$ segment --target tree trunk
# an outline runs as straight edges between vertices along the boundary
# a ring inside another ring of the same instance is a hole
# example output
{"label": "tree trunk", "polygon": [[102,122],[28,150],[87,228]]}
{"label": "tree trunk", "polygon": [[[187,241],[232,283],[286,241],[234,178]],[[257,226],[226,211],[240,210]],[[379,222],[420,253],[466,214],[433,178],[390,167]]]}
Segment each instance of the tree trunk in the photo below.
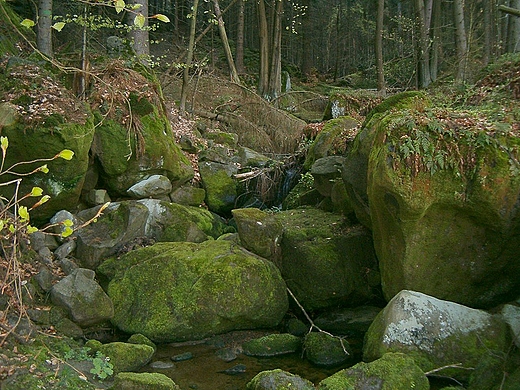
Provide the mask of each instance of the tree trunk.
{"label": "tree trunk", "polygon": [[[510,14],[508,40],[508,52],[515,53],[520,51],[520,0],[511,0],[510,5],[511,5]],[[513,12],[515,9],[517,13]]]}
{"label": "tree trunk", "polygon": [[378,5],[376,23],[375,51],[376,56],[377,76],[377,88],[379,92],[382,96],[386,96],[385,80],[384,76],[383,55],[383,30],[384,16],[385,0],[378,0]]}
{"label": "tree trunk", "polygon": [[441,45],[441,31],[442,25],[441,21],[442,13],[441,0],[434,0],[433,6],[432,17],[432,25],[433,37],[430,51],[430,71],[431,81],[434,82],[436,81],[438,76],[439,54],[440,49]]}
{"label": "tree trunk", "polygon": [[189,81],[189,73],[193,57],[194,50],[194,46],[196,27],[196,23],[198,4],[199,0],[194,0],[193,2],[191,23],[189,41],[187,57],[185,67],[183,73],[183,80],[181,92],[180,105],[180,114],[185,116],[186,108],[187,93]]}
{"label": "tree trunk", "polygon": [[282,60],[281,55],[282,22],[283,8],[283,0],[276,0],[276,6],[273,18],[272,43],[271,52],[271,60],[269,76],[268,91],[268,96],[270,100],[275,99],[281,94],[281,64]]}
{"label": "tree trunk", "polygon": [[[128,15],[129,20],[127,24],[132,27],[129,32],[129,38],[132,43],[132,47],[136,56],[141,63],[145,65],[149,65],[150,58],[149,41],[148,18],[148,0],[133,0],[130,4],[136,5],[140,5],[140,7],[136,9],[137,14],[129,12]],[[138,13],[144,16],[144,26],[140,28],[134,25],[134,20]]]}
{"label": "tree trunk", "polygon": [[492,41],[491,37],[492,31],[491,3],[490,1],[489,1],[484,1],[483,4],[484,33],[484,37],[483,60],[483,65],[485,66],[489,64],[491,57],[491,53]]}
{"label": "tree trunk", "polygon": [[259,29],[260,60],[260,62],[258,92],[260,96],[267,97],[269,78],[269,37],[267,23],[267,18],[264,0],[257,0],[257,9]]}
{"label": "tree trunk", "polygon": [[428,9],[425,5],[424,0],[415,0],[416,11],[418,22],[419,34],[417,71],[418,88],[427,88],[431,82],[431,76],[429,64],[430,60],[429,25],[431,17],[427,16],[426,12]]}
{"label": "tree trunk", "polygon": [[456,39],[457,57],[457,68],[455,78],[457,82],[465,82],[465,77],[467,62],[467,37],[465,28],[464,9],[464,0],[453,0],[454,14],[454,18]]}
{"label": "tree trunk", "polygon": [[52,36],[52,10],[53,0],[39,0],[38,7],[37,35],[37,46],[39,51],[49,58],[53,58],[54,55],[53,51]]}
{"label": "tree trunk", "polygon": [[229,44],[220,8],[218,0],[213,0],[215,14],[216,18],[217,16],[219,33],[221,38],[230,71],[231,81],[235,83],[240,84],[240,80],[235,65]]}
{"label": "tree trunk", "polygon": [[237,27],[236,60],[236,68],[238,73],[241,74],[245,73],[244,60],[244,41],[245,9],[245,0],[239,0],[238,23]]}

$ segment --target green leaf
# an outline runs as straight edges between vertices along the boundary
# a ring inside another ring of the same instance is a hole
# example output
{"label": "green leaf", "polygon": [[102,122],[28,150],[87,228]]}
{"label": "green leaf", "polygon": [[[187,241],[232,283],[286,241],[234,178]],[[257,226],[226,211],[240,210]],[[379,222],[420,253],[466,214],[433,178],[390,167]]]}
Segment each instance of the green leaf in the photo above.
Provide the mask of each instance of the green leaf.
{"label": "green leaf", "polygon": [[73,221],[69,219],[67,219],[63,221],[60,223],[64,226],[68,227],[72,227],[73,225]]}
{"label": "green leaf", "polygon": [[170,21],[170,19],[166,16],[162,14],[157,14],[151,17],[159,20],[165,23],[169,23]]}
{"label": "green leaf", "polygon": [[140,12],[134,19],[134,25],[139,28],[143,28],[145,24],[146,19],[145,18]]}
{"label": "green leaf", "polygon": [[36,227],[29,225],[27,227],[27,233],[30,234],[31,234],[38,231],[39,229]]}
{"label": "green leaf", "polygon": [[20,206],[18,210],[18,214],[20,217],[22,221],[28,221],[30,217],[29,218],[29,213],[27,207],[25,206]]}
{"label": "green leaf", "polygon": [[61,31],[64,27],[67,24],[63,22],[58,22],[54,24],[51,27],[56,30],[56,31],[61,32]]}
{"label": "green leaf", "polygon": [[71,227],[67,226],[61,233],[61,237],[65,238],[69,236],[73,233],[73,229]]}
{"label": "green leaf", "polygon": [[118,14],[122,11],[123,11],[126,5],[124,0],[115,0],[115,9]]}
{"label": "green leaf", "polygon": [[5,224],[4,220],[0,220],[0,231],[3,230],[3,229],[5,225]]}
{"label": "green leaf", "polygon": [[0,139],[0,146],[5,156],[5,153],[8,147],[8,138],[5,136],[1,136]]}
{"label": "green leaf", "polygon": [[74,155],[74,152],[68,149],[65,149],[61,151],[58,156],[62,158],[63,159],[67,160],[71,160]]}
{"label": "green leaf", "polygon": [[27,28],[31,28],[35,26],[35,22],[32,20],[28,19],[24,19],[20,24],[25,27]]}
{"label": "green leaf", "polygon": [[30,196],[34,197],[41,196],[43,193],[43,189],[39,187],[33,187],[31,191],[31,195]]}
{"label": "green leaf", "polygon": [[42,165],[41,167],[39,167],[38,171],[40,171],[46,174],[47,172],[48,174],[49,170],[47,164]]}

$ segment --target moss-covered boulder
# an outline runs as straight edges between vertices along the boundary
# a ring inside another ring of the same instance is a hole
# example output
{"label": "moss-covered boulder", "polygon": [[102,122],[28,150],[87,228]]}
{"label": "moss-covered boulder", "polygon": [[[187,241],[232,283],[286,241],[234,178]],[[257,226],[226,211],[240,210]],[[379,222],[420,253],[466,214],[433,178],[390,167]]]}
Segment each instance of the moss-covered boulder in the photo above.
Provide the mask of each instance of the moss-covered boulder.
{"label": "moss-covered boulder", "polygon": [[174,381],[165,375],[160,373],[144,373],[122,372],[114,376],[114,382],[110,389],[113,390],[180,390],[179,386],[176,385]]}
{"label": "moss-covered boulder", "polygon": [[275,326],[280,322],[288,307],[285,285],[277,268],[270,262],[249,253],[230,241],[216,240],[198,244],[185,242],[179,243],[158,243],[152,246],[135,250],[126,254],[119,259],[119,271],[114,272],[115,277],[108,284],[108,294],[114,302],[115,314],[112,322],[121,330],[131,333],[141,333],[155,342],[163,342],[198,339],[236,329],[262,328]]}
{"label": "moss-covered boulder", "polygon": [[379,359],[370,363],[361,362],[350,368],[342,370],[321,381],[317,387],[320,390],[345,390],[370,389],[393,390],[429,390],[430,386],[427,378],[411,357],[401,353],[387,353]]}
{"label": "moss-covered boulder", "polygon": [[326,123],[316,137],[309,149],[304,164],[304,168],[308,170],[310,169],[316,160],[324,157],[343,154],[348,146],[353,140],[359,129],[359,122],[351,117],[345,116],[330,120]]}
{"label": "moss-covered boulder", "polygon": [[113,343],[102,344],[96,350],[109,358],[112,365],[114,374],[115,374],[127,371],[136,371],[150,362],[152,357],[155,352],[154,348],[148,345],[119,342],[111,342]]}
{"label": "moss-covered boulder", "polygon": [[[0,128],[3,136],[8,137],[9,145],[3,167],[4,171],[14,164],[24,162],[35,162],[17,166],[13,171],[19,173],[29,173],[47,163],[48,173],[41,170],[23,178],[18,194],[18,198],[31,192],[32,186],[42,187],[44,194],[51,196],[49,201],[33,210],[31,214],[35,222],[45,222],[58,211],[64,209],[74,209],[79,200],[88,165],[88,156],[94,133],[94,123],[93,116],[84,102],[79,101],[72,93],[65,88],[58,77],[36,64],[26,61],[13,61],[12,65],[2,68],[0,73]],[[65,149],[71,149],[74,153],[73,161],[69,161],[59,158],[52,161],[34,161],[40,159],[51,159]],[[14,192],[14,186],[2,186],[0,190],[2,196],[10,198]],[[31,207],[36,202],[35,198],[28,198],[26,203]],[[18,177],[4,175],[2,182]]]}
{"label": "moss-covered boulder", "polygon": [[[388,352],[401,352],[410,355],[425,372],[434,369],[458,363],[467,368],[475,368],[483,358],[489,354],[500,356],[507,353],[511,345],[511,336],[507,325],[502,320],[483,311],[467,307],[451,302],[440,300],[424,294],[405,290],[396,295],[376,318],[366,334],[363,352],[363,361],[371,361],[379,358]],[[467,380],[471,371],[460,369],[448,369],[441,373],[461,380]]]}
{"label": "moss-covered boulder", "polygon": [[337,118],[344,116],[348,116],[356,118],[361,118],[365,116],[376,106],[380,103],[382,98],[376,91],[367,89],[356,89],[346,88],[341,90],[337,90],[330,94],[328,103],[323,116],[324,121]]}
{"label": "moss-covered boulder", "polygon": [[282,224],[271,214],[262,211],[256,208],[247,208],[243,209],[236,209],[231,212],[235,220],[241,244],[245,248],[264,258],[275,261],[279,260],[280,254],[280,247],[283,231]]}
{"label": "moss-covered boulder", "polygon": [[[78,232],[77,247],[77,256],[83,266],[87,268],[95,269],[102,260],[119,252],[127,251],[141,245],[159,241],[181,241],[200,242],[218,237],[222,234],[233,230],[225,222],[222,218],[202,208],[188,206],[152,199],[145,199],[136,201],[112,202],[103,212],[102,216],[98,218],[96,223],[90,224]],[[89,220],[98,212],[99,206],[77,214],[82,220]]]}
{"label": "moss-covered boulder", "polygon": [[189,161],[175,142],[162,100],[159,83],[151,72],[143,68],[136,70],[126,68],[122,63],[115,61],[105,65],[99,77],[95,82],[94,91],[90,98],[99,122],[96,128],[92,148],[92,155],[100,164],[100,176],[106,188],[111,194],[124,196],[129,187],[155,174],[166,176],[171,182],[174,189],[191,180],[194,173]]}
{"label": "moss-covered boulder", "polygon": [[305,357],[315,365],[325,367],[331,367],[338,366],[352,359],[352,350],[348,342],[344,339],[339,338],[323,332],[312,332],[306,335],[304,342]]}
{"label": "moss-covered boulder", "polygon": [[428,99],[405,96],[378,108],[366,123],[346,161],[343,177],[360,221],[372,227],[376,252],[379,260],[384,294],[387,301],[402,289],[411,289],[474,307],[486,308],[515,298],[520,284],[520,264],[517,260],[520,226],[517,203],[520,195],[520,174],[517,157],[520,140],[506,123],[493,123],[481,115],[465,112],[452,112],[431,108]]}
{"label": "moss-covered boulder", "polygon": [[238,194],[237,189],[237,180],[233,177],[238,171],[237,167],[233,164],[226,164],[210,161],[199,162],[199,168],[202,184],[206,192],[206,197],[205,201],[209,209],[217,214],[226,215],[235,207],[236,199]]}
{"label": "moss-covered boulder", "polygon": [[302,342],[301,338],[287,333],[282,334],[273,334],[250,340],[243,343],[242,346],[244,354],[251,356],[264,357],[269,357],[292,353],[296,352],[301,348]]}
{"label": "moss-covered boulder", "polygon": [[300,377],[300,376],[284,371],[280,369],[274,369],[276,370],[263,371],[257,374],[247,385],[247,390],[314,390],[315,388],[313,384],[309,381]]}
{"label": "moss-covered boulder", "polygon": [[320,309],[340,304],[357,305],[373,299],[379,284],[377,265],[370,232],[360,224],[352,224],[345,217],[311,208],[282,211],[273,215],[281,223],[284,229],[281,245],[281,259],[277,263],[288,286],[306,310]]}

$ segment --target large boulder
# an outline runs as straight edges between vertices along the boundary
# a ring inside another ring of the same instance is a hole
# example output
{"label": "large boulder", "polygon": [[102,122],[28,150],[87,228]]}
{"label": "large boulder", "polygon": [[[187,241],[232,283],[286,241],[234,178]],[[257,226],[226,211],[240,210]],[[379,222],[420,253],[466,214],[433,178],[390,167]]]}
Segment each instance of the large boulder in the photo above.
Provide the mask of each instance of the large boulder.
{"label": "large boulder", "polygon": [[234,208],[238,194],[237,189],[237,181],[233,176],[238,172],[238,168],[234,164],[228,163],[223,163],[211,161],[204,161],[199,163],[199,168],[202,184],[206,192],[206,203],[211,211],[221,214],[226,215]]}
{"label": "large boulder", "polygon": [[[217,238],[222,234],[232,230],[222,218],[202,208],[188,206],[152,199],[144,199],[136,201],[113,202],[104,211],[97,221],[79,230],[77,234],[77,257],[84,267],[95,269],[103,259],[119,252],[131,249],[136,240],[145,242],[160,241],[181,241],[200,242],[210,239]],[[86,221],[93,217],[98,212],[99,206],[79,213],[79,217]]]}
{"label": "large boulder", "polygon": [[376,252],[379,260],[384,296],[388,300],[402,289],[414,290],[474,307],[487,308],[515,298],[520,284],[520,263],[516,252],[520,242],[520,220],[518,212],[520,185],[517,162],[514,152],[520,143],[520,139],[507,130],[507,124],[494,124],[485,118],[462,112],[452,113],[432,108],[426,98],[405,96],[395,98],[376,110],[367,121],[346,161],[343,177],[359,220],[372,228]]}
{"label": "large boulder", "polygon": [[[403,290],[395,296],[375,319],[365,336],[363,355],[363,361],[372,361],[381,357],[388,352],[401,352],[410,355],[425,372],[434,369],[447,366],[447,369],[442,371],[443,375],[451,376],[460,380],[466,380],[471,372],[467,368],[475,368],[485,355],[506,355],[511,345],[511,337],[509,328],[499,317],[491,315],[484,311],[466,307],[456,303],[445,301],[417,292]],[[466,369],[448,368],[458,363]]]}
{"label": "large boulder", "polygon": [[350,368],[344,369],[321,381],[317,387],[320,390],[355,390],[359,389],[402,390],[407,390],[411,389],[420,390],[429,390],[430,386],[427,378],[411,357],[401,353],[387,353],[377,360],[369,363],[362,362],[357,364]]}
{"label": "large boulder", "polygon": [[298,376],[282,370],[280,369],[274,369],[276,370],[263,371],[256,375],[247,385],[247,390],[282,390],[286,389],[303,390],[314,390],[315,388],[311,382]]}
{"label": "large boulder", "polygon": [[96,83],[94,91],[91,97],[92,105],[96,110],[99,123],[95,130],[92,152],[93,157],[99,162],[101,179],[111,195],[125,196],[128,189],[135,184],[153,175],[162,175],[167,177],[175,189],[191,179],[194,173],[189,161],[175,142],[167,115],[161,100],[160,86],[151,73],[145,69],[134,70],[126,68],[119,62],[115,61],[106,66]]}
{"label": "large boulder", "polygon": [[[19,173],[29,173],[47,163],[49,172],[40,171],[24,177],[18,190],[18,197],[30,193],[33,186],[41,187],[46,195],[51,197],[49,201],[31,211],[31,215],[35,222],[45,222],[60,209],[73,209],[79,200],[88,165],[88,156],[93,137],[94,127],[93,116],[87,106],[66,89],[57,77],[38,65],[20,59],[20,62],[12,61],[12,65],[4,68],[0,73],[0,126],[2,136],[8,137],[9,145],[3,167],[4,171],[16,163],[25,163],[12,170]],[[59,158],[52,161],[39,160],[52,158],[66,148],[74,152],[73,160],[69,161]],[[2,186],[0,190],[0,195],[9,198],[13,195],[14,186]],[[30,207],[36,202],[34,197],[25,200]],[[4,176],[4,179],[12,179],[17,176]]]}
{"label": "large boulder", "polygon": [[281,321],[288,307],[285,284],[278,270],[271,262],[253,255],[229,241],[217,240],[198,244],[185,242],[177,243],[158,243],[152,246],[135,250],[124,255],[113,266],[113,278],[108,285],[108,293],[115,304],[114,324],[120,329],[129,333],[140,333],[157,342],[201,339],[210,335],[238,329],[262,328],[275,326]]}
{"label": "large boulder", "polygon": [[288,286],[306,310],[322,309],[338,305],[354,306],[374,299],[380,280],[370,231],[359,224],[352,224],[344,217],[312,208],[283,211],[273,215],[282,224],[284,231],[281,243],[281,258],[277,263]]}

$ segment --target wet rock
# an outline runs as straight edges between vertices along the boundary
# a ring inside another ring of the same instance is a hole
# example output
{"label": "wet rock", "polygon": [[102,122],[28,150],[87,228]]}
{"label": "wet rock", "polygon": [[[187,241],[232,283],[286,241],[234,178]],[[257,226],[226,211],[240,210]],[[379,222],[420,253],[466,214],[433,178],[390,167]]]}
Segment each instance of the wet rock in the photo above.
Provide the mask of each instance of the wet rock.
{"label": "wet rock", "polygon": [[287,333],[300,337],[302,337],[309,332],[310,327],[300,320],[296,318],[291,318],[286,322],[285,327]]}
{"label": "wet rock", "polygon": [[[508,327],[499,317],[451,302],[440,300],[422,293],[404,290],[395,296],[374,320],[365,337],[363,352],[363,361],[371,361],[377,359],[387,352],[403,352],[413,357],[419,366],[425,371],[459,362],[463,367],[475,367],[485,354],[505,354],[510,347],[511,339]],[[447,369],[442,371],[442,375],[451,376],[459,380],[467,380],[469,374],[468,370]]]}
{"label": "wet rock", "polygon": [[149,364],[150,369],[151,368],[154,369],[171,369],[175,367],[174,363],[170,361],[155,361]]}
{"label": "wet rock", "polygon": [[157,347],[155,343],[154,343],[149,339],[145,336],[141,334],[133,334],[127,341],[128,343],[137,344],[141,344],[151,346],[156,352]]}
{"label": "wet rock", "polygon": [[305,357],[314,364],[318,366],[328,367],[332,367],[340,365],[352,359],[352,351],[349,344],[346,340],[338,338],[322,332],[313,332],[308,334],[305,338],[303,346],[305,353]]}
{"label": "wet rock", "polygon": [[318,390],[370,389],[415,390],[429,390],[430,386],[427,378],[419,366],[416,365],[414,359],[402,353],[387,353],[377,360],[370,363],[361,362],[350,368],[342,370],[323,380],[317,386]]}
{"label": "wet rock", "polygon": [[34,276],[34,278],[37,282],[41,289],[46,292],[49,292],[53,286],[53,283],[56,279],[54,275],[52,273],[47,266],[42,265],[38,274]]}
{"label": "wet rock", "polygon": [[193,353],[191,352],[187,352],[171,357],[171,360],[175,362],[185,361],[193,359]]}
{"label": "wet rock", "polygon": [[244,342],[242,345],[243,353],[250,356],[254,356],[269,357],[292,353],[293,353],[301,349],[302,342],[301,338],[290,334],[272,334],[266,336]]}
{"label": "wet rock", "polygon": [[253,255],[231,242],[219,240],[200,243],[178,242],[158,243],[149,247],[137,249],[122,256],[116,261],[110,261],[109,273],[114,276],[108,286],[108,293],[115,305],[115,314],[112,321],[120,329],[129,333],[141,333],[155,342],[169,342],[201,339],[210,335],[241,329],[250,329],[276,326],[282,319],[288,307],[285,284],[278,270],[271,262]]}
{"label": "wet rock", "polygon": [[238,364],[234,366],[225,370],[219,372],[221,373],[232,376],[242,374],[246,372],[246,365],[242,364]]}
{"label": "wet rock", "polygon": [[60,261],[65,258],[72,254],[75,251],[76,247],[76,241],[74,240],[68,240],[58,247],[54,252],[54,256]]}
{"label": "wet rock", "polygon": [[298,376],[279,369],[268,371],[263,371],[256,375],[247,385],[247,390],[279,390],[283,389],[306,390],[314,390],[315,388],[311,382]]}
{"label": "wet rock", "polygon": [[199,167],[202,183],[206,193],[206,203],[211,211],[221,215],[226,215],[234,208],[236,200],[238,194],[237,189],[237,182],[232,176],[238,172],[237,167],[233,164],[225,164],[209,161],[199,162]]}
{"label": "wet rock", "polygon": [[87,326],[102,322],[113,317],[114,311],[113,305],[110,299],[99,285],[94,279],[95,274],[94,271],[78,268],[52,287],[50,291],[51,298],[54,303],[67,309],[74,322],[81,326]]}
{"label": "wet rock", "polygon": [[169,378],[165,375],[158,373],[144,373],[122,372],[114,376],[114,382],[111,389],[116,390],[180,390],[180,387],[176,385],[174,381]]}
{"label": "wet rock", "polygon": [[135,184],[128,189],[127,192],[130,196],[137,199],[148,198],[158,198],[163,197],[172,191],[172,185],[170,181],[166,176],[160,175],[153,175]]}
{"label": "wet rock", "polygon": [[223,348],[218,350],[217,350],[215,354],[220,359],[226,362],[230,362],[236,359],[237,358],[237,354],[233,349],[229,348]]}

